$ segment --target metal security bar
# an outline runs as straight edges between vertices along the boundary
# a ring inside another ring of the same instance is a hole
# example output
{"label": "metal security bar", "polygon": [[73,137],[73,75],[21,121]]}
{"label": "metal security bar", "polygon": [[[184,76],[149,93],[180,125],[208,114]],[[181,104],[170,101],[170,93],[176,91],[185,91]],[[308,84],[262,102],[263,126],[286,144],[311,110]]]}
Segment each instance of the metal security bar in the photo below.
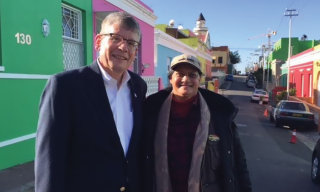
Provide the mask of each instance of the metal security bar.
{"label": "metal security bar", "polygon": [[82,43],[79,42],[66,39],[63,39],[63,58],[64,68],[65,72],[67,70],[75,69],[84,66],[84,54],[83,47]]}
{"label": "metal security bar", "polygon": [[159,77],[142,77],[145,81],[147,84],[147,95],[145,96],[148,96],[154,93],[158,92],[159,88]]}

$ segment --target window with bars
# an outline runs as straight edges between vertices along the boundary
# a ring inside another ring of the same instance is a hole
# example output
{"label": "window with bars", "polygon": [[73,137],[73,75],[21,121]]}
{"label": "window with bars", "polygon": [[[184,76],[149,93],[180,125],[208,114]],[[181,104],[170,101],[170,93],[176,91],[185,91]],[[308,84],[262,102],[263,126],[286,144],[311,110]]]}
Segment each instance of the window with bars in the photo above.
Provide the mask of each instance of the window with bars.
{"label": "window with bars", "polygon": [[64,5],[62,7],[62,23],[63,37],[81,41],[81,12],[72,8],[71,8]]}
{"label": "window with bars", "polygon": [[81,11],[73,8],[66,5],[62,4],[62,20],[63,42],[63,56],[64,70],[69,70],[78,68],[84,66],[84,50],[82,40],[82,16]]}
{"label": "window with bars", "polygon": [[0,23],[0,71],[3,71],[2,60],[2,48],[1,35],[1,20]]}

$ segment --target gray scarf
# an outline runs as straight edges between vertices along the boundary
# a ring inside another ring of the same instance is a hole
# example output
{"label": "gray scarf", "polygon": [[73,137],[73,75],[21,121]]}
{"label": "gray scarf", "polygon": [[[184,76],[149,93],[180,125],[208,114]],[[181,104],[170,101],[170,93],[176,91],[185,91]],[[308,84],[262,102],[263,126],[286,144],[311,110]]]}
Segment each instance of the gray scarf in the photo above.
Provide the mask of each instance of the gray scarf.
{"label": "gray scarf", "polygon": [[[172,97],[172,92],[166,99],[161,108],[159,113],[156,133],[155,138],[155,164],[156,182],[155,187],[157,192],[172,192],[171,184],[170,180],[168,163],[167,150],[167,141],[168,129],[170,113]],[[188,192],[200,192],[201,165],[204,154],[206,144],[208,136],[210,117],[210,112],[208,108],[207,104],[200,92],[199,91],[199,96],[201,119],[197,129],[193,146],[193,150],[192,159],[191,165],[189,173],[188,186]]]}

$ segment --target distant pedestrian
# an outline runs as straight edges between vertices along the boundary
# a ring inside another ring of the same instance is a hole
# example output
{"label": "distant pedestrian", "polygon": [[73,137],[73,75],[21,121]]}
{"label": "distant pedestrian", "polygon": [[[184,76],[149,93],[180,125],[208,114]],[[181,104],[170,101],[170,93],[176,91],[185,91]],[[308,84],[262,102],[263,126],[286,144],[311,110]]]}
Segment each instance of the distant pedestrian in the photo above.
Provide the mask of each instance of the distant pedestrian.
{"label": "distant pedestrian", "polygon": [[138,50],[141,34],[139,24],[132,16],[124,12],[116,12],[108,15],[102,23],[101,32],[95,37],[95,46],[101,56],[89,66],[53,75],[48,82],[41,99],[40,112],[36,142],[35,177],[36,192],[115,192],[120,191],[141,192],[141,152],[142,108],[147,89],[145,81],[138,75],[128,70],[134,60]]}
{"label": "distant pedestrian", "polygon": [[246,158],[240,140],[234,120],[238,110],[227,98],[206,89],[199,88],[202,73],[200,61],[195,57],[188,55],[181,55],[176,57],[172,61],[169,76],[172,87],[158,92],[148,97],[145,103],[145,129],[146,133],[145,177],[145,191],[150,192],[154,191],[159,192],[250,192],[252,191],[250,178],[246,163]]}

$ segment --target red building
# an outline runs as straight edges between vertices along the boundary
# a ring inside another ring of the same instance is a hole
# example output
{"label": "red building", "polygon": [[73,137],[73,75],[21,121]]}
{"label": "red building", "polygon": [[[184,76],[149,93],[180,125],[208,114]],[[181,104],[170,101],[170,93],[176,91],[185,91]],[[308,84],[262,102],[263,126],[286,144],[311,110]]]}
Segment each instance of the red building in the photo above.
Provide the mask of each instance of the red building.
{"label": "red building", "polygon": [[301,53],[291,57],[290,64],[290,87],[293,87],[297,89],[296,96],[299,97],[313,97],[313,60],[311,56],[313,51],[313,47]]}

